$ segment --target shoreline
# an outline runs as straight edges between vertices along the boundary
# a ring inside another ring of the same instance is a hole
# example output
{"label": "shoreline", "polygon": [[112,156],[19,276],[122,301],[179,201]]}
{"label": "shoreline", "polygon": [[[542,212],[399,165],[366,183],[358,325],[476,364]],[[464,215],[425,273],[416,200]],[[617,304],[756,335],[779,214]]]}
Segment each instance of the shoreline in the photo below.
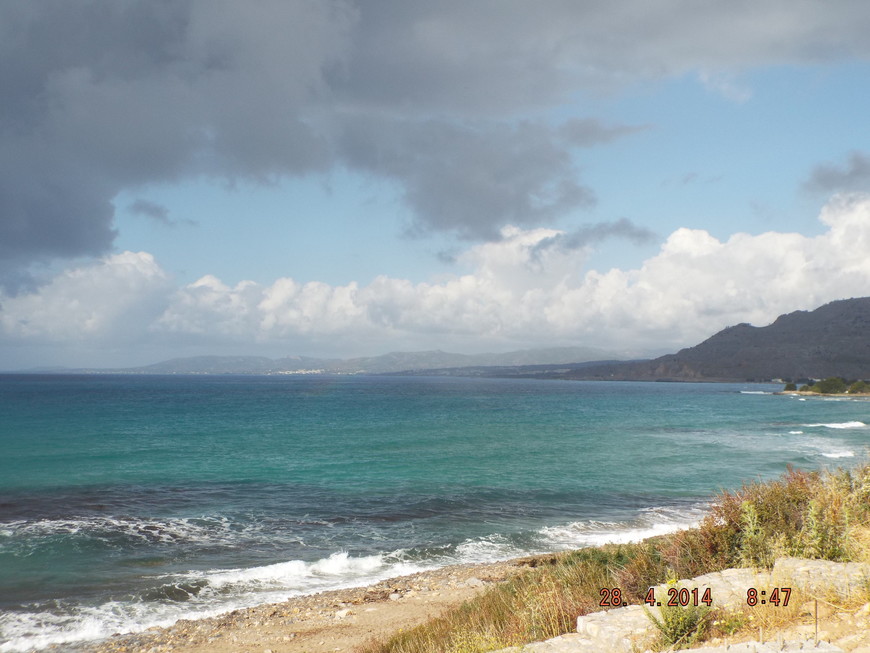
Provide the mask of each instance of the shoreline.
{"label": "shoreline", "polygon": [[411,628],[473,597],[482,590],[554,558],[558,553],[518,558],[501,562],[458,564],[387,579],[374,584],[293,597],[283,602],[259,605],[197,620],[181,620],[168,627],[153,627],[138,633],[117,634],[100,641],[53,645],[44,650],[73,650],[90,653],[115,653],[137,651],[160,653],[167,651],[194,653],[262,652],[267,651],[321,653],[352,650],[373,639],[385,637],[401,629]]}
{"label": "shoreline", "polygon": [[[488,588],[541,565],[551,564],[560,553],[552,553],[499,562],[453,565],[383,580],[373,585],[327,591],[292,598],[286,601],[247,608],[200,620],[182,620],[166,628],[153,627],[143,632],[113,636],[97,642],[74,645],[55,645],[44,649],[96,653],[303,653],[353,652],[375,640],[383,640],[399,631],[412,628],[462,604]],[[792,619],[773,627],[767,633],[768,641],[811,641],[813,630],[811,614],[815,610],[817,622],[815,629],[818,638],[844,645],[846,651],[870,649],[870,602],[860,606],[838,606],[828,600],[816,601],[815,605],[808,601]],[[699,646],[725,646],[753,641],[754,631],[743,631],[704,642]],[[833,575],[821,573],[814,576],[819,588],[828,587],[826,598],[847,585]],[[837,565],[826,561],[810,560],[807,565]]]}
{"label": "shoreline", "polygon": [[870,393],[824,393],[809,391],[793,390],[795,391],[786,391],[773,392],[774,395],[791,395],[807,397],[830,398],[843,398],[847,399],[851,398],[860,399],[865,399],[870,398]]}

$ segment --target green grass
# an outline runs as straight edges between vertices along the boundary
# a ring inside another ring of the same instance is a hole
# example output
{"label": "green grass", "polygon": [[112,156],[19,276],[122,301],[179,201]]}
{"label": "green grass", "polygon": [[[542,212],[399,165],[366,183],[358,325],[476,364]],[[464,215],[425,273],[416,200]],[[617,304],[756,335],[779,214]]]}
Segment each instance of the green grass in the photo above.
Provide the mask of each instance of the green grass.
{"label": "green grass", "polygon": [[[738,491],[720,493],[699,527],[633,544],[601,546],[547,557],[547,562],[494,587],[439,618],[360,649],[360,653],[479,653],[551,638],[574,630],[577,616],[605,608],[600,606],[602,588],[619,588],[624,601],[640,604],[649,588],[675,578],[689,578],[735,566],[770,567],[778,556],[791,556],[837,560],[870,561],[870,464],[854,469],[828,473],[806,472],[791,469],[775,482],[746,484]],[[665,615],[657,626],[665,637],[680,643],[702,637],[707,615],[684,612]]]}

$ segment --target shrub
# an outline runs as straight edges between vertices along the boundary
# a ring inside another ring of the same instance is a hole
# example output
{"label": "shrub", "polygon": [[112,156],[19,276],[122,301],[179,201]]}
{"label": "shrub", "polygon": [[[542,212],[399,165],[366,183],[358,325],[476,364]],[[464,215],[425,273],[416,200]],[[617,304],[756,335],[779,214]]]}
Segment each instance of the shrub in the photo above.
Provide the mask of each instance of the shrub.
{"label": "shrub", "polygon": [[712,611],[708,606],[668,606],[666,599],[661,601],[660,618],[655,616],[651,611],[644,607],[645,612],[655,627],[659,631],[661,642],[664,646],[678,649],[696,642],[703,638],[707,627],[708,618]]}
{"label": "shrub", "polygon": [[797,390],[797,387],[795,383],[791,382],[790,382],[785,385],[784,390],[786,392],[792,392]]}
{"label": "shrub", "polygon": [[772,567],[773,561],[767,534],[760,524],[757,510],[751,501],[744,501],[741,505],[741,537],[739,555],[741,565],[752,567]]}
{"label": "shrub", "polygon": [[870,393],[870,384],[862,380],[859,380],[850,385],[847,392],[851,394],[863,394]]}
{"label": "shrub", "polygon": [[846,392],[846,384],[843,378],[835,377],[830,377],[816,383],[813,387],[814,391],[824,394],[840,394]]}

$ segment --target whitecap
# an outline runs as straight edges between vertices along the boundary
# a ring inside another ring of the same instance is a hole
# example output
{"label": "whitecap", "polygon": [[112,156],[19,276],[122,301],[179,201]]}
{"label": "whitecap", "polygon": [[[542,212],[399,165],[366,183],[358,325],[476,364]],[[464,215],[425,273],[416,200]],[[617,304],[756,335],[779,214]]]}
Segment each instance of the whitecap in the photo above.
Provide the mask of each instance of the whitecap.
{"label": "whitecap", "polygon": [[32,611],[0,614],[0,632],[7,641],[0,644],[0,653],[10,653],[101,639],[116,633],[137,633],[152,627],[167,627],[181,619],[197,620],[261,604],[280,602],[299,595],[316,593],[324,590],[366,585],[391,577],[410,574],[431,567],[399,560],[395,556],[383,555],[354,557],[343,551],[312,562],[295,560],[244,569],[224,569],[157,576],[156,580],[165,582],[163,587],[175,587],[182,590],[196,585],[198,591],[189,593],[187,601],[110,601],[96,606],[77,606],[62,616],[33,605]]}
{"label": "whitecap", "polygon": [[833,423],[822,423],[806,424],[802,426],[810,428],[823,427],[834,429],[846,429],[863,428],[867,426],[864,422],[858,421],[847,421],[849,422]]}
{"label": "whitecap", "polygon": [[61,519],[43,519],[31,521],[20,520],[4,524],[4,535],[21,536],[84,535],[99,539],[110,536],[120,535],[129,539],[151,542],[174,543],[182,541],[201,544],[232,544],[237,542],[239,533],[244,533],[246,529],[233,528],[233,524],[224,517],[196,518],[171,518],[167,519],[101,516],[97,517],[76,517]]}
{"label": "whitecap", "polygon": [[505,536],[500,534],[492,534],[487,536],[473,539],[467,539],[456,547],[456,551],[462,563],[479,563],[500,561],[532,553],[543,552],[543,549],[532,551],[518,547]]}
{"label": "whitecap", "polygon": [[641,510],[638,518],[629,522],[587,521],[573,522],[558,526],[545,527],[538,532],[544,537],[549,550],[570,549],[601,545],[608,543],[628,543],[697,526],[706,511],[706,503],[687,508],[653,507]]}

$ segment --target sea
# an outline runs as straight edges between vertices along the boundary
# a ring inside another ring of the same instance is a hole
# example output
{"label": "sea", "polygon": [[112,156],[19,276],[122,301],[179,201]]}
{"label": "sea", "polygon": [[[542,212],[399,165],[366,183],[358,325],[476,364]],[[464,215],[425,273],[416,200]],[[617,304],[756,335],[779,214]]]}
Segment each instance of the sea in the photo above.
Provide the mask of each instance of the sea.
{"label": "sea", "polygon": [[853,466],[867,460],[870,401],[775,395],[782,385],[649,383],[394,376],[244,376],[0,375],[0,652],[74,648],[111,636],[331,589],[364,585],[386,578],[457,563],[475,563],[644,538],[697,524],[717,492],[777,477],[790,465],[806,470]]}

